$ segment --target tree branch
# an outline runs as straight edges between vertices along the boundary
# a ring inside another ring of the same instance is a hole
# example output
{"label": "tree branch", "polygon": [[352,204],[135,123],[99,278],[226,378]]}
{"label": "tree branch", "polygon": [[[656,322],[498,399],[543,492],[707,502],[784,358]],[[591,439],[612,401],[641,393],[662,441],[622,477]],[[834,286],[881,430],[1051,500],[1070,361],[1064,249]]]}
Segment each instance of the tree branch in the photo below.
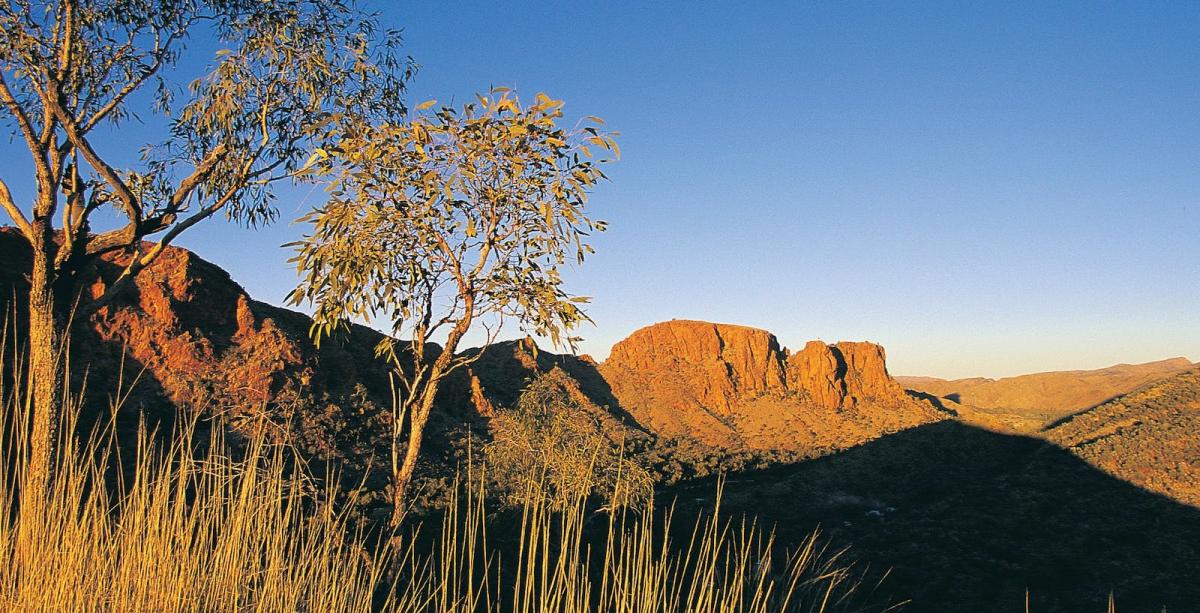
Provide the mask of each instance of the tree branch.
{"label": "tree branch", "polygon": [[137,238],[137,230],[132,222],[119,229],[106,232],[92,237],[88,240],[86,254],[91,255],[99,255],[133,245]]}
{"label": "tree branch", "polygon": [[206,156],[196,167],[191,175],[182,180],[170,199],[167,209],[170,212],[178,211],[182,205],[196,188],[208,177],[216,166],[225,156],[229,150],[227,143],[223,142],[209,152]]}
{"label": "tree branch", "polygon": [[[84,214],[82,184],[77,163],[69,165],[69,176],[64,179],[70,183],[64,189],[66,197],[62,213],[62,223],[63,241],[55,258],[55,266],[59,267],[68,259],[77,253],[81,246],[80,237],[77,232],[82,229],[84,221]],[[62,162],[56,161],[56,165]]]}
{"label": "tree branch", "polygon": [[43,175],[48,179],[50,175],[50,171],[40,153],[42,148],[40,142],[26,113],[13,96],[1,70],[0,72],[0,100],[7,108],[16,121],[21,132],[26,141],[35,162],[39,175]]}
{"label": "tree branch", "polygon": [[69,141],[112,188],[121,202],[126,214],[132,222],[140,226],[141,220],[141,211],[138,205],[137,198],[112,167],[100,157],[72,117],[66,112],[57,99],[52,98],[46,101],[63,127]]}
{"label": "tree branch", "polygon": [[4,181],[0,178],[0,203],[18,228],[28,240],[33,241],[33,230],[28,220],[13,201],[10,190]]}
{"label": "tree branch", "polygon": [[56,82],[61,82],[65,79],[70,68],[70,62],[72,53],[71,49],[76,27],[75,20],[75,12],[76,4],[74,0],[63,0],[62,4],[64,12],[63,21],[64,29],[59,53]]}
{"label": "tree branch", "polygon": [[176,224],[147,252],[139,257],[136,253],[116,281],[110,286],[100,298],[90,304],[84,311],[84,317],[88,317],[109,304],[131,281],[139,272],[149,265],[182,233],[193,226],[210,217],[231,201],[242,188],[247,177],[261,150],[245,162],[238,181],[216,201]]}
{"label": "tree branch", "polygon": [[83,124],[82,129],[85,133],[89,131],[99,122],[120,105],[128,95],[137,89],[161,69],[168,54],[170,46],[179,36],[179,32],[172,32],[162,47],[155,50],[153,63],[143,71],[141,75],[129,82],[118,91],[109,102],[99,109]]}

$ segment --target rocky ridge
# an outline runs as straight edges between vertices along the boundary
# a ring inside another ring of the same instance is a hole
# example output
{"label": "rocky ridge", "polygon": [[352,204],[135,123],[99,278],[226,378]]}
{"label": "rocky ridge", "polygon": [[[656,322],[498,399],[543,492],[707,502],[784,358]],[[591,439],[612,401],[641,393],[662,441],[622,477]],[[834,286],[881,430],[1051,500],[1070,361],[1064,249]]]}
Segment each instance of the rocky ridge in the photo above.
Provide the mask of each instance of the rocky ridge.
{"label": "rocky ridge", "polygon": [[835,343],[809,342],[802,351],[792,354],[769,332],[744,326],[674,319],[638,330],[616,345],[599,370],[623,408],[647,429],[669,437],[691,438],[726,448],[813,450],[825,447],[844,447],[889,432],[943,418],[931,405],[907,394],[887,373],[883,348],[871,343]]}
{"label": "rocky ridge", "polygon": [[[674,321],[643,328],[615,346],[607,362],[541,351],[527,339],[489,346],[480,359],[445,383],[430,431],[430,464],[452,465],[453,442],[466,427],[485,433],[491,415],[512,405],[530,378],[558,367],[578,384],[570,387],[581,396],[579,405],[603,417],[609,430],[721,451],[774,451],[795,458],[853,445],[893,431],[943,418],[930,404],[914,400],[887,374],[883,349],[871,343],[810,343],[793,355],[768,332],[750,327],[690,321]],[[125,428],[134,428],[139,412],[166,423],[181,414],[221,415],[236,428],[264,428],[298,445],[320,465],[340,464],[350,477],[359,478],[367,465],[384,465],[390,404],[386,371],[372,351],[383,335],[359,325],[316,348],[307,336],[311,320],[305,315],[253,300],[225,271],[184,249],[171,248],[137,278],[135,286],[115,304],[74,327],[76,381],[88,376],[88,392],[99,414],[121,380],[127,389]],[[21,293],[29,260],[23,239],[10,230],[0,230],[0,290],[7,296]],[[119,256],[98,262],[99,282],[84,292],[84,303],[119,273]]]}

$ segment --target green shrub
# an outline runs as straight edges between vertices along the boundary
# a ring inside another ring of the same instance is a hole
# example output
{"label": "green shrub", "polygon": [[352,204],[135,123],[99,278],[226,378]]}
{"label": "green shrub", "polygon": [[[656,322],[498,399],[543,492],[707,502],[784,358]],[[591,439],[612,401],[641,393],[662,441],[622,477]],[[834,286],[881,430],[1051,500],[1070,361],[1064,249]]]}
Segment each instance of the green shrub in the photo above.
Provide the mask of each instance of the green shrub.
{"label": "green shrub", "polygon": [[562,370],[555,368],[533,380],[520,396],[516,407],[499,411],[492,423],[492,439],[484,448],[491,490],[508,503],[518,505],[539,501],[550,508],[561,509],[580,499],[597,498],[609,507],[640,506],[652,495],[654,482],[649,472],[625,453],[624,441],[610,439],[606,434],[603,417],[594,407],[588,407],[572,380]]}

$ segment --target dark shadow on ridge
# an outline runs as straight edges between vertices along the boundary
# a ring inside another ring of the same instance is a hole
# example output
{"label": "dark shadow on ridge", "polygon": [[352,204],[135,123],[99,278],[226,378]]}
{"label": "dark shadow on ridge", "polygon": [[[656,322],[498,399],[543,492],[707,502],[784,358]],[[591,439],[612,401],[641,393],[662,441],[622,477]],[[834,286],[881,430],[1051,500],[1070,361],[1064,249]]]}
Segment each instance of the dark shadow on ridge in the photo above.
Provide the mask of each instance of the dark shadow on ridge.
{"label": "dark shadow on ridge", "polygon": [[933,394],[911,389],[904,389],[905,393],[910,397],[917,400],[929,402],[937,410],[950,416],[957,416],[958,412],[946,406],[942,401],[943,399]]}
{"label": "dark shadow on ridge", "polygon": [[[531,351],[526,341],[502,341],[485,348],[482,358],[470,365],[471,372],[479,378],[488,396],[498,407],[510,408],[515,406],[521,393],[532,379],[539,374],[548,372],[557,367],[564,371],[579,384],[580,390],[588,400],[620,421],[623,425],[648,434],[644,427],[627,411],[621,407],[610,386],[599,371],[596,363],[588,357],[565,354],[558,354],[543,350]],[[464,401],[451,398],[451,392],[444,394],[449,404]],[[478,347],[463,351],[463,355],[473,355],[479,352]]]}
{"label": "dark shadow on ridge", "polygon": [[[834,546],[849,546],[852,558],[877,572],[892,569],[881,591],[912,602],[904,611],[939,612],[943,611],[1020,612],[1028,589],[1034,613],[1105,612],[1110,590],[1120,612],[1197,611],[1200,595],[1200,510],[1116,479],[1062,449],[1035,438],[1000,434],[950,420],[899,432],[852,449],[807,462],[727,476],[724,504],[726,514],[758,516],[761,525],[774,527],[782,544],[797,544],[818,525]],[[677,525],[691,525],[691,519],[712,505],[715,481],[708,477],[666,489],[660,497],[679,502]]]}

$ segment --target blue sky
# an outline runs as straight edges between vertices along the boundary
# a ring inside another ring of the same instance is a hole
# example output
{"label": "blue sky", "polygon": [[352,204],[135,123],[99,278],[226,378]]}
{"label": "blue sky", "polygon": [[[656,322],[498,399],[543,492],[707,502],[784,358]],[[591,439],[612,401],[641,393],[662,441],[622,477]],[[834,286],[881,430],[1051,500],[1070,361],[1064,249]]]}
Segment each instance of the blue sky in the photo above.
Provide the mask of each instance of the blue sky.
{"label": "blue sky", "polygon": [[[528,97],[541,90],[566,101],[568,113],[600,115],[621,135],[623,159],[593,199],[594,212],[612,227],[595,241],[599,253],[567,278],[573,291],[594,297],[582,350],[602,358],[612,344],[640,326],[677,317],[749,324],[774,331],[788,347],[813,339],[877,341],[887,347],[892,374],[993,376],[1200,355],[1200,3],[925,3],[543,3],[378,3],[388,23],[405,28],[408,51],[423,67],[411,86],[411,101],[462,99],[493,84],[513,87]],[[319,189],[281,189],[282,224],[255,232],[212,222],[181,241],[229,270],[255,297],[278,303],[296,281],[281,245],[301,230],[286,223],[323,197]],[[3,176],[11,185],[29,181],[13,163]],[[109,146],[138,140],[139,130],[127,127]],[[6,157],[25,155],[17,143],[4,143]]]}

